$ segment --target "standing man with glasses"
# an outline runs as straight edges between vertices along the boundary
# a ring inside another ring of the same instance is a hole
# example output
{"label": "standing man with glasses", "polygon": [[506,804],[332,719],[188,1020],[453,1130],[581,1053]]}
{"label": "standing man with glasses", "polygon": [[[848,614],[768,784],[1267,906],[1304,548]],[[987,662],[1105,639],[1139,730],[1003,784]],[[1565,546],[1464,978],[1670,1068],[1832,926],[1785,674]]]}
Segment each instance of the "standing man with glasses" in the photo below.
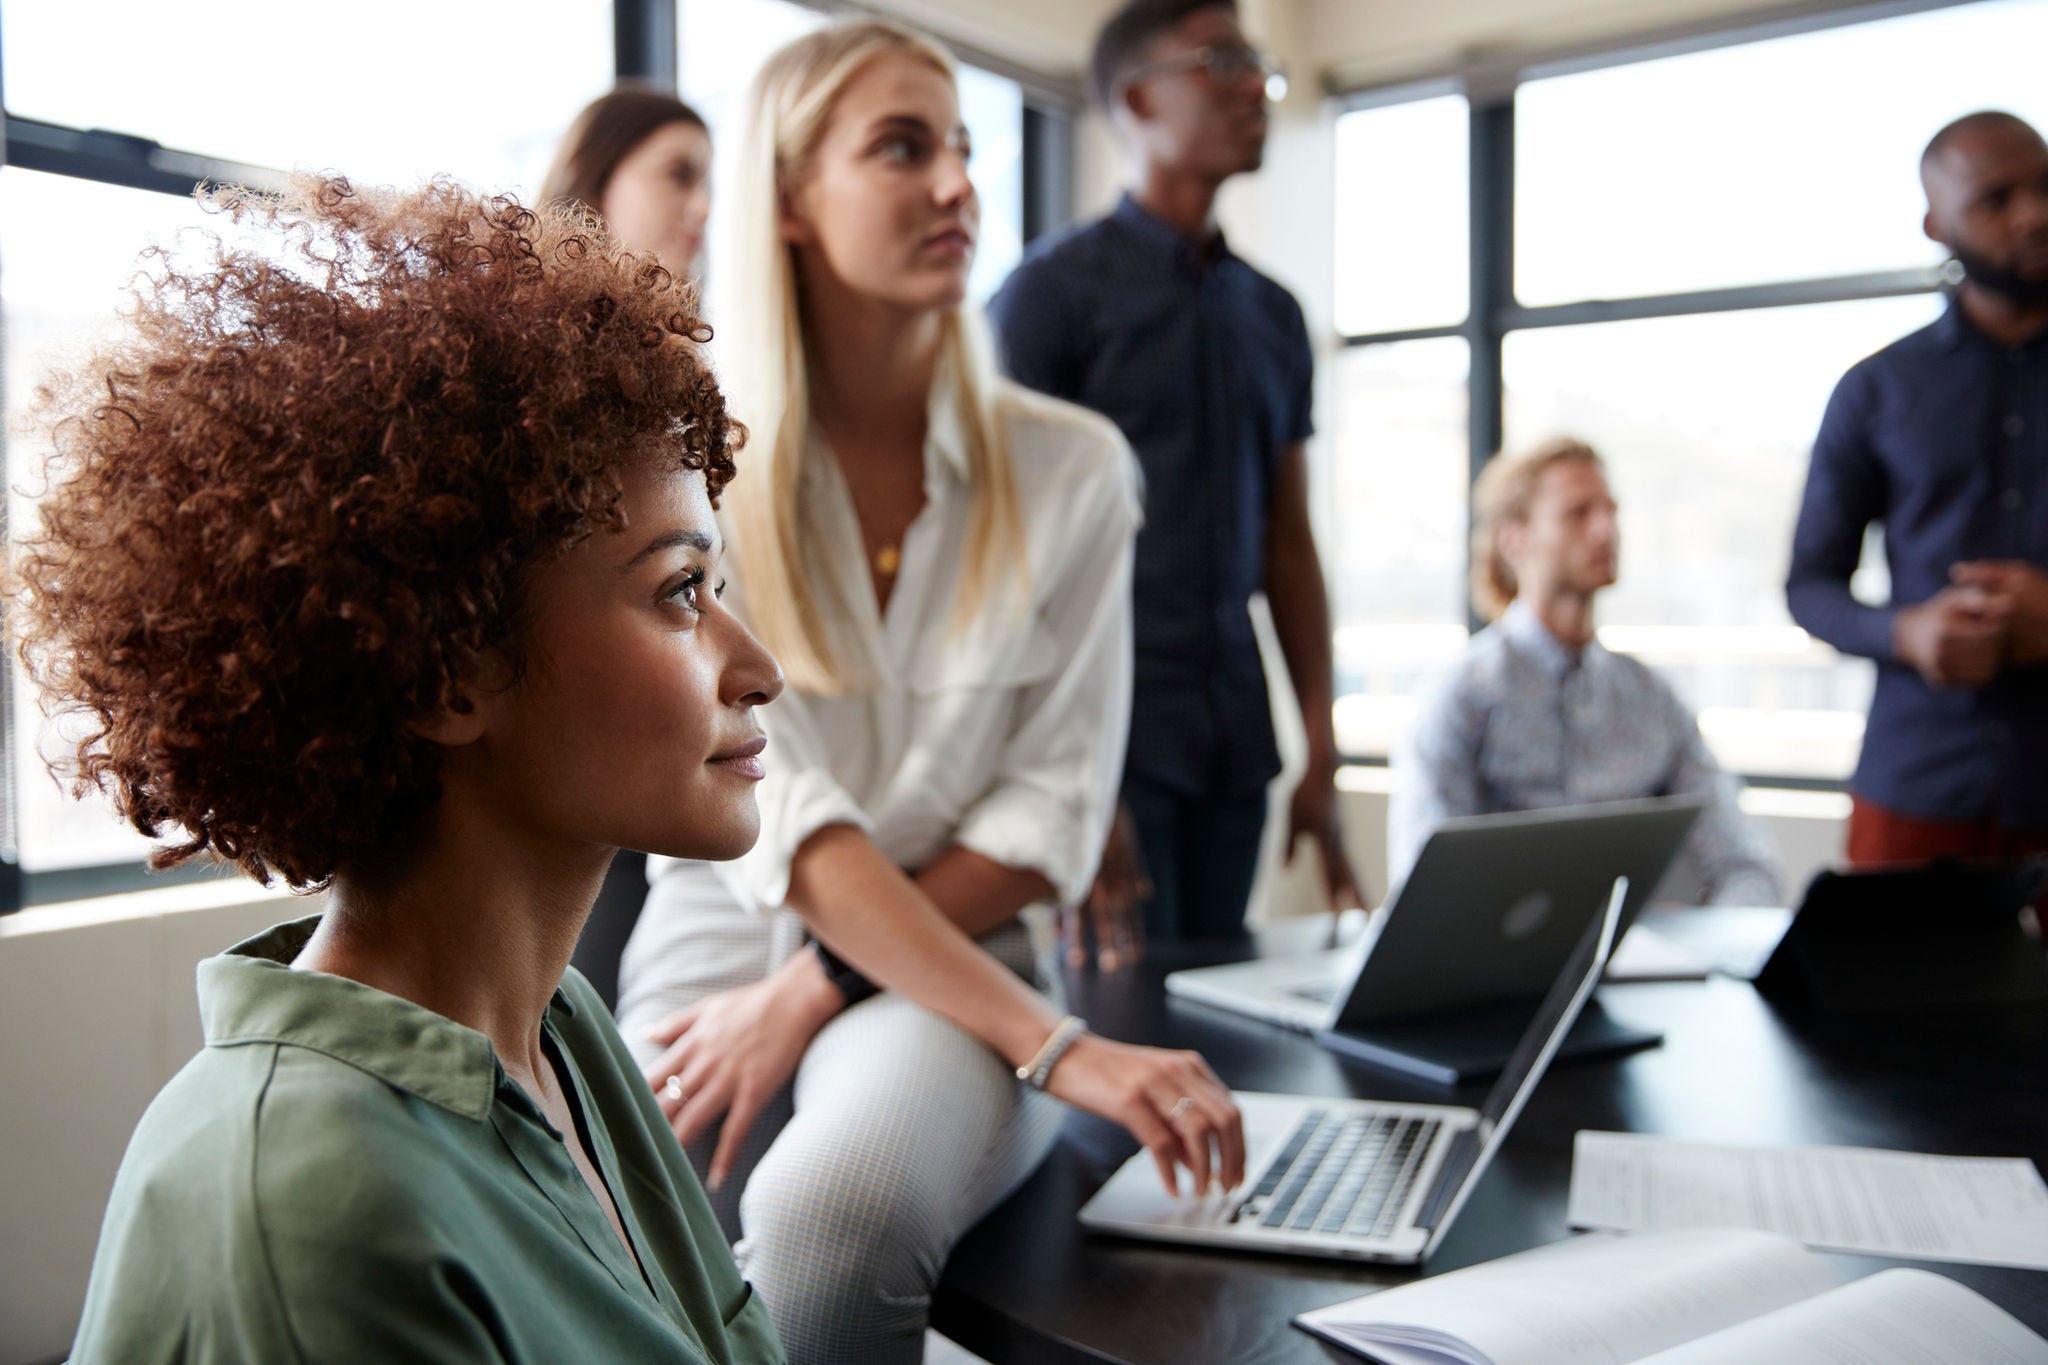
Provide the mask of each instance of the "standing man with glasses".
{"label": "standing man with glasses", "polygon": [[1320,854],[1327,892],[1337,907],[1363,904],[1338,834],[1330,615],[1309,517],[1305,443],[1311,432],[1312,353],[1301,310],[1290,293],[1231,252],[1214,219],[1222,183],[1262,165],[1270,100],[1286,91],[1276,63],[1248,43],[1229,0],[1133,0],[1107,21],[1090,62],[1093,91],[1125,146],[1130,170],[1126,192],[1111,215],[1036,244],[989,306],[1010,373],[1022,383],[1109,415],[1135,448],[1146,474],[1146,521],[1138,540],[1135,588],[1136,698],[1123,789],[1127,818],[1119,818],[1089,905],[1105,966],[1130,950],[1120,934],[1131,902],[1143,900],[1146,932],[1162,938],[1239,938],[1265,826],[1267,785],[1280,769],[1263,670],[1248,608],[1254,593],[1266,593],[1308,736],[1309,770],[1289,802],[1288,857],[1306,836]]}
{"label": "standing man with glasses", "polygon": [[[1926,234],[1947,249],[1963,275],[1942,318],[1859,363],[1840,380],[1815,443],[1787,584],[1791,615],[1808,631],[1844,652],[1875,659],[1878,677],[1852,791],[1847,853],[1851,864],[1917,862],[1943,856],[1998,857],[2048,851],[2048,425],[2048,141],[2012,114],[1987,110],[1953,121],[1934,136],[1921,157]],[[1881,523],[1891,588],[1883,606],[1860,602],[1849,588],[1871,523]]]}

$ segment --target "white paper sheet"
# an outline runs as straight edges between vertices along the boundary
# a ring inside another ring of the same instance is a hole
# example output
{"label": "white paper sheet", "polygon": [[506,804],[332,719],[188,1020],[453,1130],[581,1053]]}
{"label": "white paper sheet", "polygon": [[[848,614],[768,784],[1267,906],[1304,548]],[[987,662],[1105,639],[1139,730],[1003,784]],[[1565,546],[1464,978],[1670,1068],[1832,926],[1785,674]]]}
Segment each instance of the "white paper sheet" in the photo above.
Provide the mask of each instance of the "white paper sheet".
{"label": "white paper sheet", "polygon": [[1927,1271],[1890,1269],[1645,1360],[1647,1365],[1835,1365],[2048,1365],[2048,1343],[2008,1314],[1965,1287]]}
{"label": "white paper sheet", "polygon": [[1632,1231],[1709,1227],[1750,1227],[1783,1233],[1811,1246],[1897,1257],[2048,1269],[2048,1187],[2031,1161],[2021,1158],[1964,1158],[1842,1147],[1748,1147],[1680,1142],[1642,1135],[1581,1131],[1576,1140],[1568,1212],[1574,1226]]}

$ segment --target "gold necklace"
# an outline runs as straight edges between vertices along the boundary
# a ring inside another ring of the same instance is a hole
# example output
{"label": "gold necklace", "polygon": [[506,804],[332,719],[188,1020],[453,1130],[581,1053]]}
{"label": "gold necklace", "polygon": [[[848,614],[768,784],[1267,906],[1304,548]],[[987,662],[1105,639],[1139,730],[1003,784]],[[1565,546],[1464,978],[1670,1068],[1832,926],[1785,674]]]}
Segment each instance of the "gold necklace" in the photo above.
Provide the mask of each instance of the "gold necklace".
{"label": "gold necklace", "polygon": [[873,557],[874,567],[877,573],[885,577],[893,577],[900,567],[901,555],[899,544],[893,542],[886,542],[878,548]]}

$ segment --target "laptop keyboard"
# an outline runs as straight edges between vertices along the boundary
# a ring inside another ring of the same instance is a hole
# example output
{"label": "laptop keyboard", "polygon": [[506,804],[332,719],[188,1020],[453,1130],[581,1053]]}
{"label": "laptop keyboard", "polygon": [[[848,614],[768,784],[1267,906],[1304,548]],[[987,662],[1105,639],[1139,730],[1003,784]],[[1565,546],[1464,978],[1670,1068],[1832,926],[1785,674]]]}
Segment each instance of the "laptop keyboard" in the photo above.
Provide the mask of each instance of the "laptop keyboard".
{"label": "laptop keyboard", "polygon": [[1374,1237],[1390,1236],[1442,1122],[1421,1117],[1313,1110],[1306,1113],[1235,1216],[1267,1228]]}

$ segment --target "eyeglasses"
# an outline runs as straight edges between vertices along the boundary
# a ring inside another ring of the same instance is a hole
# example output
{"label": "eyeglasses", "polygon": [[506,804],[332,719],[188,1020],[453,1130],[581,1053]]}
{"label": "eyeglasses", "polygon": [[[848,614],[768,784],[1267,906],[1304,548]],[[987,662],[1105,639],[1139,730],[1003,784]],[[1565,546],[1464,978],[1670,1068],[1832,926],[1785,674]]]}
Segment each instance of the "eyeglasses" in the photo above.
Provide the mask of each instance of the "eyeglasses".
{"label": "eyeglasses", "polygon": [[1245,45],[1211,45],[1141,65],[1128,72],[1117,84],[1126,86],[1200,67],[1218,84],[1235,83],[1255,74],[1259,75],[1267,100],[1277,103],[1285,98],[1289,86],[1283,65],[1270,54]]}

